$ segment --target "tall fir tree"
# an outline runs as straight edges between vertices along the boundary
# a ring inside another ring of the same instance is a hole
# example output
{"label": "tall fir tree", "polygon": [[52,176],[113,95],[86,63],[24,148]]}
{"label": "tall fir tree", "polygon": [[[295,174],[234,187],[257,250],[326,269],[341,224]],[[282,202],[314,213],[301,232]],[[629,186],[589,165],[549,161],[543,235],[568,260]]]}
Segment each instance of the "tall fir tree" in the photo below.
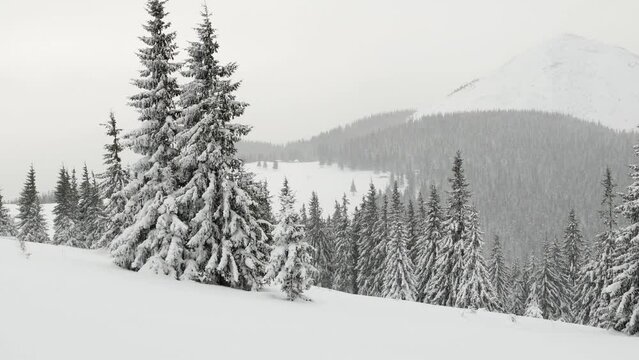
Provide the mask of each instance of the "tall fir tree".
{"label": "tall fir tree", "polygon": [[178,184],[175,194],[179,217],[189,228],[185,235],[174,241],[174,251],[167,256],[167,263],[179,273],[181,268],[185,269],[182,278],[196,279],[246,290],[255,290],[261,287],[270,251],[269,221],[270,216],[264,203],[263,188],[244,171],[242,160],[237,156],[237,142],[250,131],[250,127],[233,121],[242,115],[247,105],[237,100],[235,94],[240,84],[230,79],[237,67],[235,63],[221,64],[217,57],[219,47],[207,8],[203,8],[202,21],[197,28],[198,39],[190,44],[183,74],[188,81],[184,86],[180,101],[183,110],[178,122],[181,129],[175,138],[179,155],[174,159]]}
{"label": "tall fir tree", "polygon": [[265,282],[274,281],[279,284],[289,300],[294,300],[298,298],[305,298],[303,292],[309,289],[312,283],[314,268],[311,263],[312,247],[307,243],[304,228],[300,216],[295,210],[295,200],[294,195],[288,185],[288,181],[285,179],[280,195],[280,203],[281,207],[278,222],[273,232],[274,240],[274,246],[271,253],[265,276]]}
{"label": "tall fir tree", "polygon": [[466,246],[464,250],[464,260],[462,276],[460,280],[460,285],[455,302],[455,307],[475,309],[486,309],[490,311],[500,311],[502,308],[502,303],[491,282],[490,275],[486,267],[482,252],[483,241],[479,223],[479,217],[478,213],[475,209],[471,209],[469,214],[468,225],[466,229]]}
{"label": "tall fir tree", "polygon": [[568,223],[564,232],[563,252],[565,257],[569,279],[570,286],[574,287],[577,282],[580,268],[583,263],[584,257],[584,241],[579,226],[574,209],[571,209],[568,218]]}
{"label": "tall fir tree", "polygon": [[140,127],[126,135],[125,139],[129,148],[142,157],[133,165],[134,176],[126,187],[124,196],[128,199],[125,207],[127,222],[120,233],[114,239],[111,245],[111,251],[115,263],[121,267],[174,276],[178,276],[184,253],[184,239],[188,230],[187,225],[178,218],[176,201],[172,194],[176,187],[175,169],[173,163],[176,153],[174,141],[177,128],[176,119],[178,115],[174,99],[179,95],[179,89],[174,73],[179,69],[179,65],[173,61],[177,53],[174,32],[169,31],[170,23],[166,21],[165,0],[148,0],[146,9],[151,18],[144,26],[148,35],[140,37],[145,46],[137,54],[143,67],[140,73],[140,77],[132,82],[141,90],[138,94],[132,96],[130,104],[139,111]]}
{"label": "tall fir tree", "polygon": [[56,204],[53,211],[54,217],[54,229],[53,244],[72,246],[76,247],[79,246],[79,232],[76,225],[74,197],[70,175],[66,169],[63,167],[59,170],[58,179],[54,193]]}
{"label": "tall fir tree", "polygon": [[570,303],[571,297],[568,273],[566,264],[563,256],[561,247],[557,239],[551,242],[546,241],[544,247],[544,256],[541,264],[539,268],[536,280],[537,284],[536,292],[539,299],[539,306],[545,319],[558,320],[567,320],[571,318],[570,311]]}
{"label": "tall fir tree", "polygon": [[2,195],[0,192],[0,236],[6,236],[4,237],[13,236],[17,236],[17,231],[13,219],[10,214],[8,209],[5,206]]}
{"label": "tall fir tree", "polygon": [[381,204],[377,219],[374,226],[373,239],[375,245],[373,253],[372,262],[374,267],[372,275],[372,279],[369,290],[372,296],[383,296],[385,278],[385,273],[383,270],[385,266],[385,260],[387,257],[389,238],[389,208],[387,195],[383,195],[381,198]]}
{"label": "tall fir tree", "polygon": [[381,266],[377,263],[381,260],[377,257],[376,247],[375,226],[378,217],[377,192],[374,185],[371,183],[368,191],[362,203],[361,214],[361,223],[360,232],[358,240],[358,246],[360,254],[357,265],[357,281],[360,294],[371,296],[378,295],[375,293],[376,273]]}
{"label": "tall fir tree", "polygon": [[125,217],[125,208],[127,201],[125,194],[125,189],[130,180],[130,175],[127,169],[123,167],[121,155],[124,148],[121,143],[120,134],[122,130],[118,128],[116,119],[114,113],[110,112],[108,123],[101,124],[106,128],[106,135],[110,138],[111,142],[104,146],[105,152],[103,156],[103,161],[106,168],[105,172],[98,175],[100,192],[102,198],[106,199],[106,206],[104,210],[104,215],[105,219],[103,233],[94,245],[95,248],[108,248],[115,237],[121,233],[123,227],[126,222]]}
{"label": "tall fir tree", "polygon": [[453,174],[449,180],[450,188],[446,218],[442,225],[443,236],[437,262],[435,276],[428,286],[428,302],[438,305],[454,306],[461,286],[460,282],[464,268],[464,250],[466,246],[464,237],[468,223],[468,217],[471,211],[469,201],[471,194],[463,169],[463,162],[460,151],[456,153],[452,170]]}
{"label": "tall fir tree", "polygon": [[609,299],[608,295],[604,290],[612,281],[613,271],[612,267],[615,250],[615,239],[616,233],[615,229],[617,222],[615,208],[615,186],[610,169],[606,168],[602,182],[603,190],[603,197],[599,213],[605,230],[597,235],[592,257],[581,269],[577,287],[575,306],[575,312],[577,322],[587,325],[608,327],[609,323],[608,311]]}
{"label": "tall fir tree", "polygon": [[437,260],[442,239],[442,225],[443,217],[439,194],[435,185],[431,186],[429,198],[427,205],[427,210],[421,210],[420,212],[426,211],[425,220],[422,226],[424,230],[421,233],[416,246],[419,251],[416,264],[417,288],[417,301],[423,302],[428,300],[427,293],[430,283],[435,277],[437,266]]}
{"label": "tall fir tree", "polygon": [[397,182],[396,181],[393,185],[391,204],[391,208],[389,212],[389,217],[388,234],[389,238],[386,250],[386,255],[383,268],[383,290],[382,295],[387,298],[415,301],[417,293],[415,283],[414,266],[410,258],[408,250],[409,236],[402,202]]}
{"label": "tall fir tree", "polygon": [[[622,201],[618,209],[628,222],[627,226],[621,228],[614,245],[615,249],[612,264],[614,269],[612,273],[614,277],[611,283],[603,290],[609,299],[608,313],[603,322],[607,326],[629,334],[639,334],[639,198],[639,164],[632,164],[630,175],[632,182],[622,196]],[[639,144],[634,147],[635,156],[639,156]]]}
{"label": "tall fir tree", "polygon": [[419,234],[420,229],[419,218],[415,210],[415,205],[410,197],[406,209],[406,228],[408,239],[407,246],[407,250],[411,259],[414,265],[417,261],[417,250],[416,245],[418,240]]}
{"label": "tall fir tree", "polygon": [[494,235],[493,246],[490,255],[490,259],[488,264],[488,268],[490,279],[499,300],[502,304],[506,303],[510,295],[510,290],[507,283],[509,276],[504,257],[501,242],[501,240],[498,235]]}
{"label": "tall fir tree", "polygon": [[348,215],[348,207],[349,203],[346,195],[343,195],[341,205],[336,202],[335,210],[333,218],[333,230],[335,238],[335,246],[336,250],[335,263],[335,280],[334,288],[343,292],[354,293],[356,289],[354,289],[353,284],[356,279],[356,274],[355,270],[356,262],[356,247],[352,245],[354,239],[352,234],[351,221]]}
{"label": "tall fir tree", "polygon": [[322,216],[322,210],[319,203],[319,199],[316,192],[312,192],[311,198],[309,204],[309,212],[308,225],[306,231],[307,237],[310,244],[314,249],[313,265],[317,270],[315,285],[327,288],[332,288],[334,271],[333,266],[334,249],[327,233],[326,225]]}
{"label": "tall fir tree", "polygon": [[48,242],[47,227],[42,211],[36,184],[36,176],[34,167],[30,166],[26,181],[18,201],[19,206],[18,223],[18,238],[22,241],[28,242],[43,243]]}
{"label": "tall fir tree", "polygon": [[77,220],[79,235],[79,242],[78,246],[86,248],[92,248],[97,241],[102,237],[102,224],[104,216],[102,206],[102,202],[97,185],[90,175],[86,163],[83,168],[82,177],[79,190],[79,195],[78,210],[79,216]]}

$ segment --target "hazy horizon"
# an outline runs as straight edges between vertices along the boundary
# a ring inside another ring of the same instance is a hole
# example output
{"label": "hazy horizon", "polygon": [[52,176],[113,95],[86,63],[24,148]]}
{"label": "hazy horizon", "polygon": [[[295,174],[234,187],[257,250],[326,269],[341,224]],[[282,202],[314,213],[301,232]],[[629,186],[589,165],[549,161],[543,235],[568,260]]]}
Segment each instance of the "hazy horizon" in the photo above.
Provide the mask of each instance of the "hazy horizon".
{"label": "hazy horizon", "polygon": [[[639,38],[628,32],[635,25],[639,4],[633,1],[580,1],[576,0],[513,2],[503,0],[434,2],[412,1],[327,1],[303,2],[288,0],[284,1],[208,2],[218,34],[221,59],[239,64],[235,79],[243,82],[238,96],[251,105],[240,121],[255,127],[248,139],[283,142],[311,136],[321,131],[379,112],[418,107],[436,100],[460,85],[493,70],[514,56],[541,42],[564,33],[572,33],[639,52]],[[148,19],[143,0],[99,2],[35,0],[0,4],[0,44],[5,51],[0,68],[0,96],[4,102],[3,124],[7,124],[0,150],[3,173],[0,189],[7,200],[17,198],[30,163],[36,167],[39,191],[52,191],[60,165],[79,168],[85,163],[96,172],[102,171],[102,145],[107,139],[98,123],[106,122],[110,109],[115,112],[121,127],[127,130],[138,126],[136,112],[127,105],[127,97],[137,92],[130,83],[140,67],[135,51],[141,47],[142,24]],[[200,0],[168,1],[169,18],[178,36],[181,60],[185,55],[184,46],[195,37],[193,28],[200,20]]]}

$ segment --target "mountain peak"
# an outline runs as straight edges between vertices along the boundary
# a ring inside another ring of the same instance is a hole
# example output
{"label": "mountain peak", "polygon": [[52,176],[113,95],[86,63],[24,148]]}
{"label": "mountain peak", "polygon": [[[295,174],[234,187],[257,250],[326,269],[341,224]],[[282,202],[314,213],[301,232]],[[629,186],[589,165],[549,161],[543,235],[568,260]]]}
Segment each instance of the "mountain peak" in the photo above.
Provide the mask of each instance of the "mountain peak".
{"label": "mountain peak", "polygon": [[588,39],[574,34],[563,34],[546,41],[513,58],[493,72],[459,87],[451,93],[436,106],[420,110],[421,115],[440,112],[445,113],[478,110],[536,110],[565,113],[589,121],[597,122],[612,128],[622,130],[634,129],[639,123],[639,57],[623,48]]}

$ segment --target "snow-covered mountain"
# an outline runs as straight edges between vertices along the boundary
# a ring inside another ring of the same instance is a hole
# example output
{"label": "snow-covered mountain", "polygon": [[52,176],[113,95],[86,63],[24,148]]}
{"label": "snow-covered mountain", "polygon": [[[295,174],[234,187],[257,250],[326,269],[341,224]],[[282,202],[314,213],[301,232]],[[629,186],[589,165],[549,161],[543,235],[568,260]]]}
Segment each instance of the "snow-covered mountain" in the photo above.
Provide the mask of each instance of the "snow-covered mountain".
{"label": "snow-covered mountain", "polygon": [[541,44],[516,57],[492,73],[463,85],[446,96],[440,103],[420,109],[419,114],[444,113],[477,110],[497,110],[501,109],[532,110],[559,112],[567,114],[586,120],[600,123],[611,128],[623,130],[632,129],[639,125],[639,56],[625,49],[576,36],[567,34],[558,37]]}

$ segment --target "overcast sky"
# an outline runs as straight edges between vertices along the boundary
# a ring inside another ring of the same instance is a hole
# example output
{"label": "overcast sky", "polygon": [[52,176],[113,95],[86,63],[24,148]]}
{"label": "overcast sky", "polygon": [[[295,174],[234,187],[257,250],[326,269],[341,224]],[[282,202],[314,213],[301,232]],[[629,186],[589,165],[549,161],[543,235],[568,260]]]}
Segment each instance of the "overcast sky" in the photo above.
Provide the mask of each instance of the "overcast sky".
{"label": "overcast sky", "polygon": [[[279,142],[311,136],[316,133],[376,112],[417,107],[435,100],[458,86],[499,66],[513,56],[545,40],[567,32],[618,45],[639,54],[638,26],[639,0],[476,0],[454,1],[396,0],[390,1],[358,0],[208,0],[219,37],[222,59],[240,64],[235,78],[243,83],[239,96],[251,105],[242,121],[255,127],[249,138]],[[0,5],[0,170],[0,187],[7,198],[17,197],[30,162],[36,166],[40,191],[53,189],[58,166],[80,167],[84,161],[97,172],[101,170],[102,144],[107,140],[98,124],[105,121],[110,110],[114,110],[122,127],[129,130],[137,125],[136,113],[126,106],[128,96],[136,93],[129,80],[136,76],[139,65],[135,52],[141,45],[137,37],[144,34],[140,25],[147,19],[143,0],[1,0]],[[167,6],[181,48],[195,37],[193,28],[199,20],[201,0],[171,0]]]}

